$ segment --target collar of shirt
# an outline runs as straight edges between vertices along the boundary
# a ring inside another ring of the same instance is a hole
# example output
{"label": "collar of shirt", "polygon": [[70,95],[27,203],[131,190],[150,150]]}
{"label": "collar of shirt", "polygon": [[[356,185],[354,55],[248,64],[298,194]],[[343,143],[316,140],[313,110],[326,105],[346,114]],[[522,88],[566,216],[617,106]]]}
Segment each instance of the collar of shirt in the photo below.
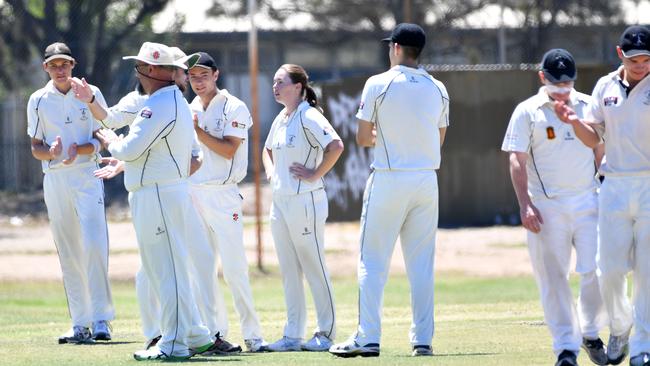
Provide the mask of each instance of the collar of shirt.
{"label": "collar of shirt", "polygon": [[214,97],[210,101],[207,107],[204,110],[201,100],[199,96],[195,96],[191,103],[192,109],[198,109],[205,112],[212,108],[215,104],[220,103],[226,98],[228,98],[230,95],[227,89],[220,89]]}
{"label": "collar of shirt", "polygon": [[286,107],[281,111],[280,115],[285,115],[286,117],[284,118],[282,122],[287,124],[292,120],[295,115],[311,107],[307,101],[303,100],[290,115],[286,116],[285,111],[286,111]]}
{"label": "collar of shirt", "polygon": [[58,90],[55,86],[52,80],[51,80],[46,84],[45,88],[51,93],[54,93],[61,96],[65,96],[71,93],[72,91],[72,89],[71,89],[66,93],[65,94]]}
{"label": "collar of shirt", "polygon": [[396,65],[391,68],[391,70],[398,71],[406,73],[412,73],[424,75],[429,76],[428,72],[422,68],[418,67],[418,68],[409,67],[404,65]]}
{"label": "collar of shirt", "polygon": [[[553,103],[554,101],[549,95],[546,91],[544,86],[539,88],[538,92],[535,96],[535,104],[536,108],[540,108],[549,103]],[[569,98],[571,105],[575,105],[580,102],[587,104],[589,103],[589,100],[585,97],[581,95],[574,89],[572,89]]]}
{"label": "collar of shirt", "polygon": [[170,85],[159,89],[154,92],[154,93],[149,96],[152,97],[155,95],[169,91],[179,90],[180,91],[176,85],[174,84],[175,85]]}

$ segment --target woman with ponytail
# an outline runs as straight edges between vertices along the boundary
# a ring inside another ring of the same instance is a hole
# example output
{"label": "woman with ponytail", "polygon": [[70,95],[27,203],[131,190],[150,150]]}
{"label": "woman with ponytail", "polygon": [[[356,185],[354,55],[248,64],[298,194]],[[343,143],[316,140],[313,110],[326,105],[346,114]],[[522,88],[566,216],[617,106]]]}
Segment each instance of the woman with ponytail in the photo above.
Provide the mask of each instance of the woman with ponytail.
{"label": "woman with ponytail", "polygon": [[[287,311],[287,320],[282,338],[268,346],[268,351],[328,351],[335,334],[335,311],[333,293],[324,256],[324,230],[329,208],[322,178],[334,165],[344,149],[342,141],[327,119],[322,114],[315,92],[308,84],[308,77],[304,69],[298,65],[286,64],[277,69],[273,81],[273,91],[276,101],[285,107],[274,120],[265,144],[263,159],[266,174],[271,183],[273,194],[273,200],[270,213],[271,228],[282,275]],[[303,274],[310,286],[317,314],[317,324],[313,337],[303,343],[307,316],[303,282]]]}

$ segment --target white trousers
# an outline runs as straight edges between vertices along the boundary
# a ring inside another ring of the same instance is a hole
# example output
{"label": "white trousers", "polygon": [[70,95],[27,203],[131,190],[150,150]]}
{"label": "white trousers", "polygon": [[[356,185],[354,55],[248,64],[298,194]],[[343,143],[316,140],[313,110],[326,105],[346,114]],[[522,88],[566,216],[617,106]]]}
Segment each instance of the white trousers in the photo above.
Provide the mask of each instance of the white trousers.
{"label": "white trousers", "polygon": [[[191,185],[191,192],[193,201],[206,227],[213,255],[218,252],[220,257],[224,278],[231,290],[235,308],[239,316],[243,339],[262,339],[262,333],[258,317],[255,311],[248,271],[248,266],[243,239],[242,197],[236,184],[224,185],[226,186],[206,185]],[[221,291],[215,303],[217,313],[214,319],[217,321],[213,334],[219,331],[224,338],[228,332],[227,312]],[[198,272],[204,274],[211,268],[197,268]]]}
{"label": "white trousers", "polygon": [[[635,330],[630,341],[630,355],[634,356],[642,352],[650,352],[650,177],[617,177],[607,176],[601,187],[599,198],[600,211],[599,218],[599,251],[598,255],[599,279],[601,290],[611,322],[610,326],[612,335],[620,335],[628,330],[634,325]],[[633,307],[627,296],[626,274],[633,269]]]}
{"label": "white trousers", "polygon": [[[214,335],[222,330],[222,324],[228,321],[222,294],[219,286],[216,268],[216,260],[215,253],[209,241],[207,230],[199,216],[198,211],[194,210],[195,214],[192,219],[188,218],[185,222],[187,233],[191,239],[187,241],[187,249],[190,262],[191,284],[197,303],[197,307],[204,325],[210,330],[210,334]],[[160,303],[143,268],[136,274],[136,290],[140,308],[142,329],[147,342],[161,334],[160,321]]]}
{"label": "white trousers", "polygon": [[129,194],[129,201],[140,252],[142,265],[156,298],[160,301],[160,326],[162,337],[158,344],[162,351],[170,355],[185,356],[189,354],[188,348],[194,348],[211,342],[209,330],[203,325],[192,286],[192,263],[189,255],[188,244],[194,239],[190,234],[191,226],[185,224],[198,216],[191,201],[188,184],[183,182],[161,186],[156,185],[142,188]]}
{"label": "white trousers", "polygon": [[[528,232],[528,244],[531,261],[540,294],[545,319],[553,339],[553,349],[556,355],[565,350],[579,352],[583,337],[590,339],[598,338],[599,332],[608,322],[607,316],[600,292],[596,272],[597,230],[597,219],[598,205],[596,192],[586,192],[579,195],[549,199],[544,197],[534,200],[534,204],[538,209],[544,222],[539,233]],[[569,283],[570,262],[572,246],[576,251],[576,270],[580,275],[580,292],[577,309]]]}
{"label": "white trousers", "polygon": [[58,252],[69,311],[73,325],[90,326],[93,321],[114,320],[114,310],[108,274],[108,236],[104,205],[103,182],[92,175],[95,166],[49,171],[44,177],[44,197],[54,241]]}
{"label": "white trousers", "polygon": [[335,334],[335,308],[332,288],[325,260],[324,245],[324,232],[325,224],[328,214],[328,203],[325,191],[322,189],[289,196],[274,195],[270,213],[271,228],[282,276],[287,314],[287,321],[284,328],[284,336],[292,338],[303,338],[305,334],[307,315],[303,282],[303,274],[309,284],[315,305],[317,318],[317,326],[314,332],[324,332],[327,337],[334,340]]}
{"label": "white trousers", "polygon": [[384,288],[389,272],[390,263],[396,240],[400,238],[406,269],[411,289],[412,322],[409,334],[411,345],[431,345],[434,331],[434,264],[435,242],[438,220],[438,192],[437,177],[435,171],[392,172],[374,171],[368,179],[365,191],[361,220],[360,259],[358,268],[359,284],[359,322],[356,337],[358,344],[380,343],[381,335],[381,318]]}

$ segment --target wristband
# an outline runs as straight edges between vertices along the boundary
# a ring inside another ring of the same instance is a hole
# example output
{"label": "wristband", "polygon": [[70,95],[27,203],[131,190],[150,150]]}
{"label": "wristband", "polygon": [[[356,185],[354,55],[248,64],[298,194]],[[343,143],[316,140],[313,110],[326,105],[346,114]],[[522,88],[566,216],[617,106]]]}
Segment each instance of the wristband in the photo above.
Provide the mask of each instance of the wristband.
{"label": "wristband", "polygon": [[90,140],[90,142],[94,147],[93,155],[94,154],[99,153],[101,150],[101,142],[94,138]]}
{"label": "wristband", "polygon": [[92,104],[95,100],[95,95],[93,94],[91,99],[88,103],[88,104]]}

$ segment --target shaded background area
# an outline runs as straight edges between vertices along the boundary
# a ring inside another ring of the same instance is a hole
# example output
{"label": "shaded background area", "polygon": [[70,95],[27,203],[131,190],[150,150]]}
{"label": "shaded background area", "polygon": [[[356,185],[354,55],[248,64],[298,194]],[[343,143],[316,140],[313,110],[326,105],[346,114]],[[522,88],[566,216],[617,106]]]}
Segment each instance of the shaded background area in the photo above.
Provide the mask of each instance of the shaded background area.
{"label": "shaded background area", "polygon": [[[598,77],[615,68],[618,63],[614,48],[623,29],[632,21],[641,19],[634,11],[649,5],[649,0],[630,1],[472,0],[447,1],[437,0],[299,0],[257,1],[263,25],[259,33],[260,89],[259,121],[263,142],[274,116],[281,109],[270,93],[272,75],[283,62],[303,65],[322,94],[326,114],[346,143],[345,155],[326,179],[330,202],[330,221],[359,220],[361,196],[369,170],[369,150],[354,145],[355,113],[365,78],[388,68],[387,49],[377,40],[386,36],[395,23],[410,19],[423,25],[429,38],[420,62],[447,86],[451,99],[451,120],[439,173],[442,226],[518,224],[518,209],[509,178],[506,155],[500,151],[501,140],[514,105],[536,92],[539,85],[535,71],[542,54],[549,48],[562,47],[572,51],[579,65],[578,90],[589,93]],[[0,216],[22,215],[43,210],[41,165],[31,156],[26,128],[26,101],[29,95],[48,81],[41,67],[41,51],[52,41],[68,42],[78,62],[72,75],[85,77],[100,88],[111,105],[135,86],[131,64],[120,59],[124,55],[136,53],[142,41],[156,41],[179,46],[188,53],[202,50],[211,53],[220,66],[219,85],[250,104],[245,1],[205,0],[188,3],[166,0],[40,0],[11,0],[0,2],[0,188]],[[121,176],[106,183],[107,204],[126,205],[126,198]],[[205,29],[195,31],[193,7],[214,24],[232,24],[233,31]],[[247,181],[252,179],[252,162]],[[250,149],[249,156],[261,153]],[[168,13],[165,23],[159,19]]]}

